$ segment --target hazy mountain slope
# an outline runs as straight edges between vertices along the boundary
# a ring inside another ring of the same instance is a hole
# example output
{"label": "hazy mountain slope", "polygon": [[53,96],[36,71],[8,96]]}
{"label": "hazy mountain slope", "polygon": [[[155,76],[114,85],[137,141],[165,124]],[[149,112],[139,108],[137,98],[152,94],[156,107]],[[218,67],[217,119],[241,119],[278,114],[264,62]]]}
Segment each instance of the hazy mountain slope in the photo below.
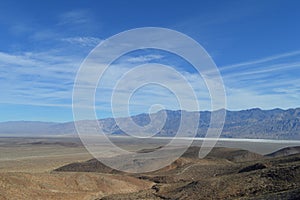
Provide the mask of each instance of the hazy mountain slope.
{"label": "hazy mountain slope", "polygon": [[[238,111],[227,111],[222,137],[243,138],[257,138],[280,139],[300,139],[300,108],[284,110],[280,109],[266,110],[262,110],[257,108],[253,109]],[[76,132],[75,127],[73,122],[63,123],[31,122],[21,121],[23,122],[6,122],[0,123],[0,134],[3,135],[56,135],[75,134]],[[177,132],[181,117],[181,111],[174,111],[166,110],[167,116],[166,122],[162,130],[156,136],[173,136]],[[100,126],[106,134],[121,135],[125,133],[119,128],[114,119],[110,118],[106,119],[101,119],[98,121]],[[205,136],[207,128],[209,127],[211,112],[201,110],[200,115],[199,127],[197,136],[201,137]],[[141,114],[132,117],[133,121],[141,126],[147,125],[150,121],[149,115],[145,114]],[[91,126],[91,121],[79,121],[85,131],[96,132],[100,128]],[[162,115],[162,111],[152,114],[155,119],[160,120],[160,116]],[[191,119],[198,113],[184,111]],[[119,118],[125,126],[130,118]],[[185,125],[189,128],[189,123]]]}
{"label": "hazy mountain slope", "polygon": [[0,134],[10,135],[21,134],[28,135],[32,135],[49,134],[50,128],[51,127],[57,125],[56,123],[46,122],[26,121],[12,121],[10,122],[4,122],[0,123]]}

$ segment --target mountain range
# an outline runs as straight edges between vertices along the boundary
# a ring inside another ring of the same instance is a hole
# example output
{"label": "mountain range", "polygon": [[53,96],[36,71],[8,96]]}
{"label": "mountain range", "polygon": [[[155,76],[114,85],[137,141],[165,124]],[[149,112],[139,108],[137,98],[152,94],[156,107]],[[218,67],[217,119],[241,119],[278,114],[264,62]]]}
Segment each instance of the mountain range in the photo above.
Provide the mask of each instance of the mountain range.
{"label": "mountain range", "polygon": [[[225,122],[221,137],[226,138],[242,138],[265,139],[300,139],[300,108],[290,109],[285,110],[281,109],[263,110],[256,108],[238,111],[226,111],[226,115]],[[12,121],[8,122],[0,122],[0,136],[41,136],[76,135],[76,130],[73,122],[60,123],[48,122],[22,121]],[[166,136],[171,137],[175,135],[179,126],[182,112],[184,112],[187,118],[193,119],[196,115],[200,114],[199,124],[197,132],[197,137],[204,137],[209,126],[212,112],[206,111],[195,112],[164,110],[167,115],[167,117],[163,127],[156,135],[157,136],[165,137]],[[112,118],[98,119],[99,126],[100,127],[93,127],[90,120],[77,121],[84,130],[97,132],[100,128],[108,135],[127,135],[119,127],[116,123],[116,120]],[[117,119],[124,125],[128,124],[129,127],[131,125],[127,122],[131,119],[137,124],[145,127],[150,121],[150,114],[140,114],[131,117],[119,118]],[[159,111],[151,114],[152,123],[160,122],[163,111]],[[189,127],[189,121],[185,121],[185,127]]]}

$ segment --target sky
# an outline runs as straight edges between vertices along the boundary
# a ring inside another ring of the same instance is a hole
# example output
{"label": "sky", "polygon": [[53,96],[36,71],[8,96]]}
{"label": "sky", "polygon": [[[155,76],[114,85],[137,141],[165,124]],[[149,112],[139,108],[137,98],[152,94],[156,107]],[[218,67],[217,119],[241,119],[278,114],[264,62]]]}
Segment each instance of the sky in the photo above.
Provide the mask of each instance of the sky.
{"label": "sky", "polygon": [[[24,1],[1,1],[0,15],[0,121],[45,121],[64,122],[73,120],[72,107],[72,95],[75,78],[82,62],[97,45],[114,35],[130,29],[145,27],[161,27],[178,31],[192,38],[202,46],[214,61],[223,79],[227,99],[226,109],[237,110],[256,108],[267,109],[280,108],[284,109],[300,107],[300,42],[299,38],[300,32],[300,1],[289,1],[269,0],[257,1],[253,0],[237,1],[161,1],[155,0],[133,1],[36,1],[32,0]],[[211,110],[209,94],[201,77],[197,76],[191,64],[169,52],[147,49],[129,53],[121,57],[113,63],[105,78],[98,84],[112,87],[124,72],[137,64],[154,63],[159,63],[172,66],[189,81],[195,90],[201,110]],[[155,85],[142,87],[133,94],[130,114],[136,114],[146,112],[152,109],[154,105],[164,105],[155,109],[178,109],[178,102],[175,95],[166,89]],[[95,94],[97,118],[112,117],[110,98],[112,90],[104,91],[100,86]],[[165,74],[164,78],[172,85],[176,85],[176,79]],[[125,116],[129,113],[119,111],[116,116]]]}

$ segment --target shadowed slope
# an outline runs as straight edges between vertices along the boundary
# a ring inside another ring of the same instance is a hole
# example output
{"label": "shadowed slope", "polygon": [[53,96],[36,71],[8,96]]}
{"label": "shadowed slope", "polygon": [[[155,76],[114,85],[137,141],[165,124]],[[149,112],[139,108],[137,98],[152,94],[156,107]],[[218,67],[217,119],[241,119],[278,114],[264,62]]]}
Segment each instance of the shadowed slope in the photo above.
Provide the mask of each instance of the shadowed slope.
{"label": "shadowed slope", "polygon": [[265,155],[268,157],[278,157],[291,155],[300,153],[300,146],[295,146],[297,147],[287,147],[279,150],[270,154]]}

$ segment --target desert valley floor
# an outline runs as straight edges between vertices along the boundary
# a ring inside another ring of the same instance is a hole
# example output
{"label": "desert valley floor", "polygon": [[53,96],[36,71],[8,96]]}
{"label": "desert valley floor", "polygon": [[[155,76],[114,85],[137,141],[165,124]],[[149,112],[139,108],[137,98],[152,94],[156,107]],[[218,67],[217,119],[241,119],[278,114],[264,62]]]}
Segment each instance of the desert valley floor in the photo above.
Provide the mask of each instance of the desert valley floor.
{"label": "desert valley floor", "polygon": [[[214,149],[203,159],[198,158],[199,147],[202,141],[197,141],[178,159],[170,165],[154,172],[131,174],[118,171],[107,167],[92,157],[77,138],[0,138],[0,199],[85,199],[89,200],[104,199],[296,199],[300,198],[300,151],[300,142],[263,142],[223,140],[219,141]],[[133,151],[147,152],[167,143],[168,139],[139,140],[117,137],[112,140],[121,147]],[[110,157],[115,155],[106,155]]]}

